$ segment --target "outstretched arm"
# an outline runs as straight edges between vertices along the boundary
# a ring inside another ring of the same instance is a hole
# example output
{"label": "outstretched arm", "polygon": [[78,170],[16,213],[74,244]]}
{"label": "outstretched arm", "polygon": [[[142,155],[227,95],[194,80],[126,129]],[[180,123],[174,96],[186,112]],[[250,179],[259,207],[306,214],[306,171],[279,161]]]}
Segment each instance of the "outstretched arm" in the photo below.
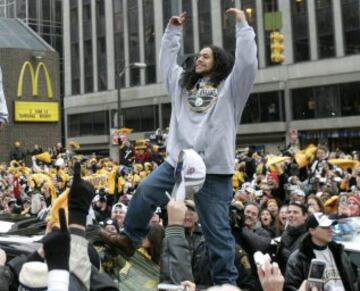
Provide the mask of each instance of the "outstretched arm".
{"label": "outstretched arm", "polygon": [[3,89],[2,72],[0,67],[0,129],[4,127],[5,123],[8,121],[8,111],[5,97]]}
{"label": "outstretched arm", "polygon": [[247,23],[245,14],[242,10],[235,8],[230,8],[225,13],[233,15],[236,19],[236,40],[235,63],[232,71],[226,80],[227,95],[230,95],[234,102],[236,110],[236,113],[240,115],[245,105],[255,80],[257,67],[257,47],[255,41],[255,34],[252,28]]}
{"label": "outstretched arm", "polygon": [[176,62],[178,52],[179,52],[181,44],[182,31],[182,27],[185,20],[186,13],[184,12],[178,16],[174,16],[170,19],[167,27],[163,36],[161,44],[159,61],[162,78],[166,86],[168,93],[172,96],[176,84],[183,70]]}

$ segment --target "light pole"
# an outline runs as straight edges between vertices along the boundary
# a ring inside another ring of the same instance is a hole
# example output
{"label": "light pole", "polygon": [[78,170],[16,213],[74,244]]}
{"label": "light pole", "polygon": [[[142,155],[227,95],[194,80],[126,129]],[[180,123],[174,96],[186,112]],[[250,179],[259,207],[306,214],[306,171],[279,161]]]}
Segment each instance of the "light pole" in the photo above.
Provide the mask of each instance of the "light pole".
{"label": "light pole", "polygon": [[[119,129],[124,127],[122,115],[122,107],[121,88],[121,79],[128,68],[135,68],[144,69],[148,66],[144,63],[140,62],[134,62],[127,65],[119,72],[117,76],[118,86],[117,91],[118,89],[117,109],[117,127],[118,131]],[[119,135],[118,136],[118,147],[119,145],[118,153],[119,157],[118,160],[120,164],[120,149],[121,141]]]}

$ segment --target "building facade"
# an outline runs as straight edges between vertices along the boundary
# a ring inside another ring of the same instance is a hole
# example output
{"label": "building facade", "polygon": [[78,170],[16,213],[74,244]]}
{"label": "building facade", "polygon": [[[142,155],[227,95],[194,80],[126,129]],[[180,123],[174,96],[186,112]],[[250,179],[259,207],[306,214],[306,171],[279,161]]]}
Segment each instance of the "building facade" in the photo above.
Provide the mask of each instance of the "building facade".
{"label": "building facade", "polygon": [[[134,129],[134,138],[148,134],[158,128],[166,128],[169,122],[171,107],[156,65],[163,31],[170,17],[186,10],[187,16],[182,47],[179,57],[179,63],[198,52],[204,45],[215,44],[233,52],[235,44],[234,20],[224,14],[225,9],[235,5],[245,11],[250,25],[255,29],[258,48],[259,68],[255,85],[247,103],[238,132],[237,145],[242,146],[250,144],[272,151],[285,147],[289,130],[298,129],[302,144],[313,142],[327,143],[332,149],[340,147],[346,150],[359,149],[360,142],[360,0],[339,1],[335,0],[271,0],[120,0],[63,0],[64,42],[64,87],[65,135],[67,140],[74,139],[81,143],[83,151],[100,151],[107,153],[115,150],[110,144],[110,129],[116,127],[119,89],[124,126]],[[270,56],[270,31],[265,29],[266,12],[282,12],[282,32],[284,36],[285,60],[281,65],[272,63]],[[147,63],[146,69],[135,68],[130,65],[135,62]],[[124,77],[118,77],[124,69]]]}
{"label": "building facade", "polygon": [[[20,20],[0,18],[0,65],[3,75],[3,86],[9,114],[9,123],[0,132],[0,161],[9,161],[10,157],[10,153],[16,140],[20,142],[23,150],[31,152],[35,144],[39,145],[45,150],[52,147],[61,140],[60,95],[60,88],[59,57],[58,53],[32,30]],[[30,155],[28,155],[28,162],[30,162]]]}

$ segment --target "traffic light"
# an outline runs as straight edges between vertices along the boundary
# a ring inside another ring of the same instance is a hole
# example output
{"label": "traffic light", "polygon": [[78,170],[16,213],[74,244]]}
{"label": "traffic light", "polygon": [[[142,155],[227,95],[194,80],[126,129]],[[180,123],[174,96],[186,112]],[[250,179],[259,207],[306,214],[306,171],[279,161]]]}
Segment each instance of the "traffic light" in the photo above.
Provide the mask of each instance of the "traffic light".
{"label": "traffic light", "polygon": [[270,35],[271,45],[271,61],[274,63],[282,63],[285,59],[284,54],[283,56],[284,47],[283,43],[284,39],[284,35],[277,31],[273,31]]}

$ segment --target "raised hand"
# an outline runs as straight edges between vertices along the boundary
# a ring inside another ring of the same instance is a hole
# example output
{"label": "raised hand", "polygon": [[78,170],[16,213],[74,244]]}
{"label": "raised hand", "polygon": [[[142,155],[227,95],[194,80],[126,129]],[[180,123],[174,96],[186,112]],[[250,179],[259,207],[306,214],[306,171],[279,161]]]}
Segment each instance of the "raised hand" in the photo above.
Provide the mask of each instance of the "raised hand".
{"label": "raised hand", "polygon": [[169,25],[176,26],[182,26],[186,19],[186,12],[182,12],[180,15],[176,16],[172,16],[169,21]]}
{"label": "raised hand", "polygon": [[94,187],[90,183],[86,181],[81,178],[81,169],[80,164],[81,163],[77,162],[74,167],[73,183],[70,189],[68,200],[69,216],[70,224],[76,224],[80,225],[85,226],[86,222],[86,217],[91,204],[91,202],[95,194]]}
{"label": "raised hand", "polygon": [[236,8],[229,8],[225,13],[230,15],[234,15],[236,19],[237,22],[242,22],[246,21],[246,17],[244,11],[241,10]]}

